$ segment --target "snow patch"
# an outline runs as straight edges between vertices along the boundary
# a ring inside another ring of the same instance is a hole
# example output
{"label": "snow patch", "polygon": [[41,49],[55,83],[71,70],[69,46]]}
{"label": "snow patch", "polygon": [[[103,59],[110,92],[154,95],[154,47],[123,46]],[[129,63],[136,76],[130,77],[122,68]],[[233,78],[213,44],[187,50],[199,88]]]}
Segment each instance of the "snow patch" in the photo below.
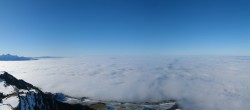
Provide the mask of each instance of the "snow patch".
{"label": "snow patch", "polygon": [[2,100],[3,104],[9,104],[11,107],[16,108],[18,106],[19,102],[19,98],[16,96],[11,96],[6,98],[5,98]]}
{"label": "snow patch", "polygon": [[14,87],[10,85],[7,85],[5,81],[0,79],[0,93],[3,93],[3,95],[6,95],[14,93],[15,91]]}
{"label": "snow patch", "polygon": [[6,105],[0,104],[0,110],[12,110],[12,108],[8,105]]}

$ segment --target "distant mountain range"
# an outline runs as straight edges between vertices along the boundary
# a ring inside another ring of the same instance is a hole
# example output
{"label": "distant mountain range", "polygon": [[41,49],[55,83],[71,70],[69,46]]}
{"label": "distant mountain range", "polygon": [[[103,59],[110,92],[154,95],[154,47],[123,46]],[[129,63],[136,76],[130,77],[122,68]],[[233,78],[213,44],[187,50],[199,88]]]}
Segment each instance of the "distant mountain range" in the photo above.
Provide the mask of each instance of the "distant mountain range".
{"label": "distant mountain range", "polygon": [[38,60],[36,58],[28,57],[19,56],[15,55],[7,54],[3,54],[1,55],[0,56],[0,61],[17,61],[30,60]]}
{"label": "distant mountain range", "polygon": [[7,54],[3,54],[1,55],[0,56],[0,61],[19,61],[32,60],[36,60],[44,58],[62,58],[64,57],[54,56],[48,56],[34,57],[27,57],[15,55]]}

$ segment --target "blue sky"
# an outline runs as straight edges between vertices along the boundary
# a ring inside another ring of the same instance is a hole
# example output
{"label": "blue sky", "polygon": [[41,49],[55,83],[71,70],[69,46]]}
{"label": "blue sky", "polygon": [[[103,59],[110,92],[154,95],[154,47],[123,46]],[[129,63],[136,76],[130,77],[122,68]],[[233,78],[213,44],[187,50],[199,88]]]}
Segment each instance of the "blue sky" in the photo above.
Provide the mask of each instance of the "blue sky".
{"label": "blue sky", "polygon": [[9,53],[29,56],[52,55],[83,55],[124,54],[153,54],[176,55],[250,55],[250,3],[246,0],[72,0],[0,0],[0,53]]}

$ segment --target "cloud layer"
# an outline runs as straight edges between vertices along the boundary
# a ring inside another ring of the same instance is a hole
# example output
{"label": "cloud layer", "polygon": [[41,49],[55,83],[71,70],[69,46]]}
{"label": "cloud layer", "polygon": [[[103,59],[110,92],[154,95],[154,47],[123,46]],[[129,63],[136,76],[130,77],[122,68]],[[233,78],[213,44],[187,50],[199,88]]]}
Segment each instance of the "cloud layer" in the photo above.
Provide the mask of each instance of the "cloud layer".
{"label": "cloud layer", "polygon": [[148,58],[122,57],[105,57],[85,57],[83,58],[79,58],[45,59],[33,61],[24,61],[0,62],[0,71],[7,71],[16,77],[22,79],[39,87],[44,91],[59,92],[78,97],[90,97],[94,99],[137,102],[154,101],[162,101],[168,99],[177,99],[184,108],[191,110],[223,110],[250,109],[250,95],[250,57],[166,57],[152,57]]}

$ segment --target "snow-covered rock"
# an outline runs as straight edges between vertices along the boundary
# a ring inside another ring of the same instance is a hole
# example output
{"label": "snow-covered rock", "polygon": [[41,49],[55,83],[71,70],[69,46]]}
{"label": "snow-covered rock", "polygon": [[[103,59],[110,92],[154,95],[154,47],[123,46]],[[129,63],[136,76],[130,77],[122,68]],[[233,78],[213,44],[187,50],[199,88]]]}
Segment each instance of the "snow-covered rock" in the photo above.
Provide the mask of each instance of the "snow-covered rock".
{"label": "snow-covered rock", "polygon": [[55,99],[53,94],[49,93],[45,93],[36,87],[22,80],[19,80],[14,77],[6,72],[0,72],[0,110],[90,110],[92,109],[84,105],[76,104],[70,104],[59,101]]}

